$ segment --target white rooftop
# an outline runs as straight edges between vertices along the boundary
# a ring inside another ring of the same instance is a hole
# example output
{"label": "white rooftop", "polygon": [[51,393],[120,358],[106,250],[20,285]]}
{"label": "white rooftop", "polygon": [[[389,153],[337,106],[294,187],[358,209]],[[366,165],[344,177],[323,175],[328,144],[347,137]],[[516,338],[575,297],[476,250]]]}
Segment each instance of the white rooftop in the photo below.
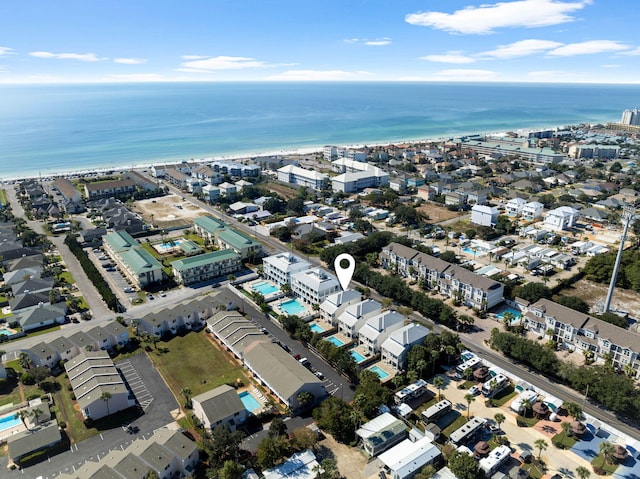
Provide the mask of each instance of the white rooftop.
{"label": "white rooftop", "polygon": [[395,474],[401,479],[410,476],[432,461],[440,455],[440,451],[431,441],[427,436],[415,442],[407,439],[380,455],[379,460]]}

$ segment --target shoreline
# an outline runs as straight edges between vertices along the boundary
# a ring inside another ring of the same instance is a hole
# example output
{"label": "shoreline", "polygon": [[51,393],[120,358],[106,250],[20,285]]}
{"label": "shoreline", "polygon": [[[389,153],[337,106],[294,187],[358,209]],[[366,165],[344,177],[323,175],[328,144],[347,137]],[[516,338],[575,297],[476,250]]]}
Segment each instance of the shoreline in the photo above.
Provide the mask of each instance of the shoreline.
{"label": "shoreline", "polygon": [[[108,172],[121,173],[126,171],[146,169],[155,166],[185,162],[201,163],[219,161],[238,161],[281,156],[301,156],[322,153],[324,146],[312,146],[293,149],[285,149],[262,152],[250,152],[225,155],[186,159],[174,158],[157,159],[141,162],[128,162],[108,167],[92,168],[90,166],[86,168],[65,170],[53,174],[49,173],[30,174],[20,177],[9,176],[4,178],[0,178],[0,184],[15,182],[23,179],[56,178],[67,178],[77,176],[82,176],[93,173],[104,173]],[[342,145],[334,145],[339,148],[356,149],[366,147],[386,147],[398,144],[411,143],[418,144],[441,143],[453,138],[478,135],[483,136],[503,136],[510,132],[521,133],[538,130],[556,130],[576,127],[577,124],[549,127],[533,127],[497,132],[460,133],[453,136],[415,139],[407,139],[392,141],[382,141]]]}

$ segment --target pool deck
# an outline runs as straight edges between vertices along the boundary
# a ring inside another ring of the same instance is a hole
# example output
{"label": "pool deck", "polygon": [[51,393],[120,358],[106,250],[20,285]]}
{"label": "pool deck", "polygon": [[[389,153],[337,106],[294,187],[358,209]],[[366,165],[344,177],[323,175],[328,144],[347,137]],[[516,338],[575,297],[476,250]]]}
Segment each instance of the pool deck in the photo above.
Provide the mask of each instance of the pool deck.
{"label": "pool deck", "polygon": [[277,284],[276,284],[271,281],[262,279],[251,281],[247,283],[244,283],[243,288],[250,294],[257,291],[253,289],[253,285],[258,284],[264,283],[266,282],[273,285],[273,286],[278,287],[278,290],[274,292],[267,295],[262,295],[264,296],[264,300],[268,303],[284,297],[285,295],[279,288]]}
{"label": "pool deck", "polygon": [[[379,361],[374,363],[367,366],[366,369],[371,370],[371,368],[376,367],[376,366],[388,374],[388,376],[380,379],[381,383],[387,382],[393,379],[397,375],[397,371],[387,364],[381,361]],[[375,371],[371,371],[373,372],[375,373]]]}
{"label": "pool deck", "polygon": [[294,315],[304,320],[309,319],[314,317],[316,313],[311,310],[310,306],[309,306],[300,300],[296,298],[284,297],[276,303],[274,308],[275,312],[290,315],[280,308],[280,305],[283,303],[294,300],[299,304],[304,307],[304,310]]}
{"label": "pool deck", "polygon": [[268,400],[269,399],[266,394],[261,392],[258,388],[253,385],[247,387],[239,388],[236,392],[239,398],[241,393],[246,392],[253,396],[254,398],[261,406],[260,408],[253,411],[247,411],[250,413],[256,415],[263,411]]}
{"label": "pool deck", "polygon": [[[27,430],[24,424],[21,421],[21,423],[13,427],[0,431],[0,442],[3,442],[13,435]],[[4,416],[8,414],[3,414],[3,416]]]}
{"label": "pool deck", "polygon": [[335,338],[343,343],[340,347],[348,346],[352,344],[353,340],[352,339],[347,337],[341,333],[335,333],[333,334],[328,336],[323,339],[327,340],[331,337],[335,337]]}

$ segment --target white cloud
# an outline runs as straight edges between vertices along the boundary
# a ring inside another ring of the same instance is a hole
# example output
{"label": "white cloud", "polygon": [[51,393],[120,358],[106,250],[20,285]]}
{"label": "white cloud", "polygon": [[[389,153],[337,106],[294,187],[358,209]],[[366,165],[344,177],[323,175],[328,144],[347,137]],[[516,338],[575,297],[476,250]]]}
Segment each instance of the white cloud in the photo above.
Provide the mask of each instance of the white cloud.
{"label": "white cloud", "polygon": [[388,45],[392,43],[391,39],[387,37],[383,37],[385,38],[381,38],[373,40],[357,38],[351,38],[343,40],[345,43],[354,44],[361,44],[367,46],[384,46]]}
{"label": "white cloud", "polygon": [[528,39],[505,45],[500,45],[497,49],[481,53],[481,56],[504,59],[520,57],[542,53],[563,46],[563,44],[558,42],[545,40]]}
{"label": "white cloud", "polygon": [[371,73],[364,71],[355,71],[353,72],[337,70],[290,70],[280,74],[274,75],[266,78],[266,80],[279,81],[336,81],[361,80],[372,75]]}
{"label": "white cloud", "polygon": [[640,55],[640,47],[636,47],[632,49],[627,51],[621,52],[618,54],[623,55],[635,56]]}
{"label": "white cloud", "polygon": [[618,64],[604,64],[600,66],[603,68],[619,68],[622,66]]}
{"label": "white cloud", "polygon": [[65,59],[69,59],[88,62],[96,62],[106,60],[109,58],[99,58],[93,53],[77,54],[79,53],[54,53],[42,51],[37,51],[35,52],[30,52],[29,55],[35,57],[40,58]]}
{"label": "white cloud", "polygon": [[209,58],[207,56],[197,55],[183,55],[182,54],[181,59],[186,60],[197,60]]}
{"label": "white cloud", "polygon": [[122,64],[133,65],[143,64],[147,63],[147,59],[137,58],[126,58],[122,57],[124,58],[115,58],[112,60],[116,63]]}
{"label": "white cloud", "polygon": [[0,56],[11,54],[12,54],[13,50],[12,48],[0,46]]}
{"label": "white cloud", "polygon": [[495,79],[499,75],[496,71],[477,69],[449,69],[433,73],[433,78],[436,80],[459,81],[486,81]]}
{"label": "white cloud", "polygon": [[579,55],[603,53],[616,52],[629,49],[629,47],[617,41],[605,40],[591,40],[593,41],[588,41],[564,45],[548,52],[548,56],[562,56],[562,57]]}
{"label": "white cloud", "polygon": [[489,34],[500,28],[517,28],[521,27],[530,28],[554,25],[570,22],[575,19],[570,14],[579,10],[590,4],[592,0],[580,0],[572,2],[557,0],[519,0],[510,2],[500,2],[492,4],[483,4],[479,6],[469,6],[451,13],[430,11],[410,14],[405,17],[406,22],[415,25],[428,27],[453,33],[472,34]]}
{"label": "white cloud", "polygon": [[253,58],[245,57],[219,56],[215,57],[207,57],[202,59],[184,62],[180,67],[196,70],[206,71],[231,70],[254,68],[261,68],[270,67],[271,65]]}
{"label": "white cloud", "polygon": [[425,56],[419,58],[428,61],[442,63],[459,64],[463,64],[474,63],[476,60],[472,57],[464,55],[459,52],[455,51],[451,51],[444,54],[429,55]]}
{"label": "white cloud", "polygon": [[216,73],[213,71],[203,69],[189,68],[175,68],[174,71],[184,72],[191,73]]}

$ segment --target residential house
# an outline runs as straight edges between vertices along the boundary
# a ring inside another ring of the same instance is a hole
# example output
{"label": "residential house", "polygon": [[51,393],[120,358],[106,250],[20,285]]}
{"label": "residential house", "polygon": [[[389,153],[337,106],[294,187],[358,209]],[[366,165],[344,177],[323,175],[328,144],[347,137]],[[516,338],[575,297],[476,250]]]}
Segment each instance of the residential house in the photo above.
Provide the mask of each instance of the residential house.
{"label": "residential house", "polygon": [[436,463],[441,456],[440,450],[436,445],[432,443],[430,438],[426,436],[415,441],[408,439],[404,440],[389,450],[381,454],[378,458],[382,464],[387,476],[393,479],[409,479],[415,476],[420,470],[428,465]]}
{"label": "residential house", "polygon": [[554,231],[563,231],[573,227],[575,224],[579,216],[579,212],[575,209],[567,206],[562,206],[552,210],[548,211],[545,217],[544,222],[545,227]]}
{"label": "residential house", "polygon": [[521,215],[522,211],[527,201],[521,198],[517,197],[511,199],[506,203],[505,208],[506,215],[510,217],[516,217]]}
{"label": "residential house", "polygon": [[350,305],[339,315],[337,321],[338,327],[338,331],[348,338],[355,340],[360,330],[368,319],[381,313],[382,304],[372,299],[367,299],[351,305]]}
{"label": "residential house", "polygon": [[499,214],[498,209],[490,206],[476,204],[472,207],[471,212],[471,223],[478,225],[487,227],[491,227],[495,225],[497,221]]}
{"label": "residential house", "polygon": [[212,429],[219,425],[226,425],[231,431],[235,431],[237,426],[243,424],[246,420],[247,412],[235,389],[231,386],[225,384],[198,395],[191,398],[193,409],[193,413],[200,421],[206,429]]}
{"label": "residential house", "polygon": [[526,221],[533,221],[541,217],[543,210],[544,206],[541,202],[533,201],[531,202],[527,202],[523,207],[521,213],[522,219]]}
{"label": "residential house", "polygon": [[401,328],[404,324],[405,317],[396,311],[387,310],[367,319],[358,332],[358,341],[369,354],[375,354],[379,352],[381,344],[387,339],[392,332]]}
{"label": "residential house", "polygon": [[29,308],[14,314],[13,321],[17,321],[24,332],[55,324],[62,324],[66,322],[66,307],[65,303],[59,303],[55,304],[44,304]]}
{"label": "residential house", "polygon": [[412,323],[392,332],[381,345],[381,360],[398,371],[404,370],[406,367],[407,356],[410,349],[417,344],[422,344],[429,333],[428,329],[422,325],[416,323]]}
{"label": "residential house", "polygon": [[369,421],[356,430],[356,435],[362,443],[363,448],[369,456],[374,457],[380,454],[408,437],[407,425],[401,420],[391,414],[386,412]]}
{"label": "residential house", "polygon": [[362,298],[362,294],[360,292],[353,289],[349,289],[347,290],[338,292],[328,296],[319,306],[320,316],[323,321],[334,326],[337,324],[337,318],[351,305],[361,302]]}

